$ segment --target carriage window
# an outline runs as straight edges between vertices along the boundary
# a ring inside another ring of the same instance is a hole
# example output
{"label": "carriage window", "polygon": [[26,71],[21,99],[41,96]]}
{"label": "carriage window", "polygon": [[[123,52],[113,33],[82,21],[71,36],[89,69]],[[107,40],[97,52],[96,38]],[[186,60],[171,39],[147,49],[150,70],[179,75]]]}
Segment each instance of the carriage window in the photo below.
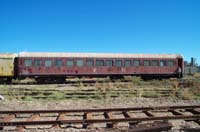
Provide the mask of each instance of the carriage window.
{"label": "carriage window", "polygon": [[158,66],[158,61],[156,60],[152,60],[151,65],[152,66]]}
{"label": "carriage window", "polygon": [[113,65],[113,61],[111,60],[106,60],[105,62],[105,66],[107,66],[112,67]]}
{"label": "carriage window", "polygon": [[55,60],[55,66],[60,67],[62,66],[62,61],[60,60]]}
{"label": "carriage window", "polygon": [[160,60],[160,65],[161,67],[166,66],[167,66],[166,60]]}
{"label": "carriage window", "polygon": [[150,61],[148,60],[144,60],[144,66],[150,66]]}
{"label": "carriage window", "polygon": [[134,60],[133,62],[133,66],[140,66],[140,60]]}
{"label": "carriage window", "polygon": [[45,60],[45,67],[51,67],[52,65],[52,61],[50,60]]}
{"label": "carriage window", "polygon": [[66,66],[67,65],[69,67],[75,66],[74,65],[74,61],[72,60],[67,60]]}
{"label": "carriage window", "polygon": [[28,67],[32,66],[32,60],[25,60],[25,62],[24,62],[26,67]]}
{"label": "carriage window", "polygon": [[104,65],[104,61],[102,60],[96,60],[96,66],[103,66]]}
{"label": "carriage window", "polygon": [[86,60],[86,66],[92,67],[94,65],[94,61],[92,60]]}
{"label": "carriage window", "polygon": [[42,61],[40,60],[35,60],[34,63],[35,66],[42,66]]}
{"label": "carriage window", "polygon": [[80,66],[78,67],[83,66],[83,60],[77,60],[76,62],[77,66]]}
{"label": "carriage window", "polygon": [[116,68],[117,67],[121,67],[122,65],[122,60],[116,60],[115,63]]}
{"label": "carriage window", "polygon": [[169,67],[173,67],[174,65],[174,61],[172,60],[168,60],[168,65]]}
{"label": "carriage window", "polygon": [[130,67],[131,65],[131,60],[125,60],[125,67]]}

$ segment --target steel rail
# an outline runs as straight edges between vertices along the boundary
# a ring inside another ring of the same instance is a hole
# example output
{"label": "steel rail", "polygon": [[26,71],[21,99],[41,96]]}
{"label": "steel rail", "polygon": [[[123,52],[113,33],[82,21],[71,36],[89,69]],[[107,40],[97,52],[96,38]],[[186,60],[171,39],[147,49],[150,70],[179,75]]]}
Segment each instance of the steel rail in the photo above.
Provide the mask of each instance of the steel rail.
{"label": "steel rail", "polygon": [[151,107],[140,107],[124,108],[107,108],[91,109],[68,109],[64,110],[66,109],[60,110],[24,110],[8,111],[0,111],[0,114],[23,114],[40,113],[58,113],[73,112],[73,113],[77,112],[81,113],[79,112],[108,112],[125,111],[137,111],[144,110],[142,111],[147,110],[145,111],[150,110],[165,110],[182,109],[191,109],[200,108],[200,105],[193,105],[189,106],[167,106]]}
{"label": "steel rail", "polygon": [[200,118],[200,114],[196,115],[185,115],[169,116],[155,117],[151,117],[133,118],[121,118],[107,119],[109,118],[103,119],[91,119],[73,120],[55,120],[37,121],[20,121],[2,122],[0,120],[0,126],[18,126],[22,125],[26,126],[27,125],[44,125],[61,124],[59,125],[66,124],[76,124],[93,123],[113,123],[122,122],[139,121],[148,121],[165,120],[176,120],[180,119],[195,120],[199,120]]}

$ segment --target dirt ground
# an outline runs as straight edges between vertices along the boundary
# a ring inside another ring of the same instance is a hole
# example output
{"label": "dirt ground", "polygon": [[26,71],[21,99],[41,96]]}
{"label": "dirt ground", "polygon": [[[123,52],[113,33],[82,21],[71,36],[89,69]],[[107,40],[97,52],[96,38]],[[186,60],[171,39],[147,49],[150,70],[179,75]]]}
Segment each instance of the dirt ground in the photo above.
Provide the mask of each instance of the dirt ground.
{"label": "dirt ground", "polygon": [[[109,97],[107,98],[99,98],[94,99],[90,98],[83,99],[79,98],[63,99],[54,99],[56,100],[50,99],[35,99],[31,98],[30,100],[25,100],[14,98],[11,99],[6,97],[4,100],[0,100],[0,110],[40,110],[45,109],[43,110],[50,109],[73,109],[96,108],[114,108],[137,107],[160,106],[168,106],[177,105],[175,106],[184,105],[200,105],[200,99],[196,98],[196,99],[191,98],[194,96],[192,94],[188,95],[188,91],[191,89],[186,88],[187,91],[185,91],[184,96],[187,97],[186,99],[174,97],[166,97],[146,98],[138,96],[138,97],[131,96],[127,97],[121,96],[114,98]],[[34,131],[45,132],[99,132],[110,131],[108,132],[120,131],[121,129],[110,130],[101,128],[96,128],[88,130],[89,129],[83,129],[70,127],[66,129],[57,130],[53,129],[39,130],[41,129],[28,130],[26,131],[36,132]],[[178,121],[170,121],[174,129],[169,132],[179,132],[183,128],[195,128],[200,127],[195,123],[188,122],[182,121],[176,120]],[[90,87],[84,87],[81,85],[77,87],[70,87],[64,84],[65,85],[42,85],[38,86],[39,91],[43,89],[44,90],[48,90],[45,88],[53,89],[57,88],[66,92],[66,90],[84,90]],[[8,90],[6,91],[1,91],[10,94],[9,90],[14,90],[18,94],[20,88],[29,88],[31,89],[36,87],[29,85],[28,86],[24,85],[12,85],[14,86],[8,85],[0,85],[1,90]],[[151,81],[151,87],[164,87],[173,88],[172,85],[165,82]],[[134,86],[134,88],[143,87],[150,87],[149,81],[147,85],[146,82],[141,82],[140,79],[138,85],[132,85],[128,85],[130,90]],[[117,87],[122,87],[123,85],[110,85],[104,85],[103,91],[108,87],[116,86],[115,91]],[[194,92],[198,96],[199,89],[195,89]],[[102,85],[98,84],[97,89],[101,88],[102,91]],[[195,88],[199,88],[199,82],[198,85],[191,86]],[[125,132],[127,130],[122,130]],[[13,92],[12,94],[9,96],[12,96]],[[60,93],[57,95],[61,95]],[[145,85],[142,84],[145,83]]]}
{"label": "dirt ground", "polygon": [[[95,108],[104,108],[131,107],[137,107],[156,106],[177,105],[200,105],[200,100],[180,100],[169,98],[157,98],[153,99],[147,98],[114,98],[116,99],[109,98],[111,99],[99,100],[91,100],[93,99],[85,100],[78,99],[76,100],[70,100],[50,101],[46,100],[40,101],[33,100],[35,101],[21,101],[17,100],[7,101],[6,99],[0,101],[0,110],[18,110],[47,109],[74,109]],[[60,130],[54,130],[50,129],[46,130],[26,130],[29,131],[35,131],[62,132],[87,132],[85,131],[93,132],[114,131],[118,131],[116,130],[107,130],[99,128],[90,130],[84,129],[70,128],[66,128],[68,129]],[[173,132],[179,131],[180,128],[188,127],[190,128],[194,128],[199,126],[195,123],[191,123],[183,121],[171,121],[173,125]]]}
{"label": "dirt ground", "polygon": [[122,98],[118,97],[120,98],[112,98],[100,100],[96,100],[91,99],[85,100],[78,99],[60,100],[54,101],[42,100],[36,101],[38,100],[28,101],[15,100],[7,101],[6,99],[0,101],[0,110],[19,110],[46,109],[74,109],[93,108],[105,108],[128,107],[138,107],[157,106],[176,105],[200,105],[200,100],[180,100],[169,98]]}

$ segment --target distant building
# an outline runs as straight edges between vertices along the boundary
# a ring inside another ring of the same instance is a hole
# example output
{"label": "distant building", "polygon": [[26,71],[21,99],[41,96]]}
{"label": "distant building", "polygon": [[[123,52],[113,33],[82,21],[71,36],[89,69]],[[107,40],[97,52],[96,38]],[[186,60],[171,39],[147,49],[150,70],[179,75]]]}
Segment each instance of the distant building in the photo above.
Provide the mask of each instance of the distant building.
{"label": "distant building", "polygon": [[195,63],[196,59],[192,57],[191,60],[190,66],[191,65],[193,67],[197,66],[196,65]]}
{"label": "distant building", "polygon": [[184,74],[192,75],[198,72],[199,72],[199,67],[197,67],[185,66],[184,69]]}
{"label": "distant building", "polygon": [[200,66],[199,68],[195,62],[196,62],[196,59],[192,57],[191,60],[191,62],[189,63],[186,61],[184,61],[184,74],[187,75],[192,75],[200,71]]}

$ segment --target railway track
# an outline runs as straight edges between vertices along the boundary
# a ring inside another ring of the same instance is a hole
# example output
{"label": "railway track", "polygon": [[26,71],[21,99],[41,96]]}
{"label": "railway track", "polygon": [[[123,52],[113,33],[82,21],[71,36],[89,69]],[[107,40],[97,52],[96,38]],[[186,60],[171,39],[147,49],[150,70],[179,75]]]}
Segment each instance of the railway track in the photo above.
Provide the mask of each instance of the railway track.
{"label": "railway track", "polygon": [[[97,84],[100,85],[117,85],[121,87],[124,87],[137,85],[141,82],[145,84],[143,85],[151,85],[152,82],[154,86],[155,85],[160,85],[160,84],[159,80],[150,80],[142,82],[143,81],[141,78],[136,78],[128,76],[121,79],[113,79],[113,80],[109,78],[73,78],[69,78],[62,82],[48,81],[49,82],[38,83],[33,79],[14,80],[12,83],[12,85],[41,85],[56,84],[60,85],[65,84],[69,86],[75,86],[79,87],[86,86],[96,86]],[[167,86],[178,87],[187,88],[193,86],[196,80],[197,81],[199,80],[196,78],[185,78],[181,79],[171,78],[169,79],[167,79],[160,83],[162,83],[169,85]],[[158,84],[155,84],[156,83]]]}
{"label": "railway track", "polygon": [[[94,99],[114,98],[121,97],[145,97],[149,98],[166,97],[174,97],[179,96],[181,89],[185,84],[185,80],[184,83],[179,83],[176,79],[174,80],[169,81],[169,80],[162,82],[163,84],[162,86],[159,81],[145,82],[144,81],[144,85],[140,86],[134,85],[134,83],[129,80],[124,80],[120,82],[112,82],[108,80],[88,79],[84,79],[82,80],[70,80],[71,83],[63,84],[39,84],[41,85],[23,83],[19,85],[18,84],[10,85],[1,85],[0,91],[1,95],[10,98],[26,100],[31,98],[32,99],[58,99],[56,98],[63,99],[89,99],[87,98]],[[195,85],[192,83],[194,82],[187,82],[186,81],[187,87]]]}
{"label": "railway track", "polygon": [[49,88],[47,85],[47,88],[21,88],[8,88],[0,89],[0,92],[2,96],[10,97],[24,100],[26,97],[30,97],[33,99],[46,99],[55,98],[59,95],[62,99],[75,99],[73,98],[82,99],[86,99],[90,98],[95,99],[101,99],[109,97],[109,98],[126,97],[160,97],[158,96],[167,97],[172,96],[172,94],[176,94],[177,90],[178,89],[166,88],[109,88],[105,89],[101,88],[101,89],[91,87],[87,88],[80,89],[76,88],[71,89],[67,88],[62,89],[56,88]]}
{"label": "railway track", "polygon": [[[153,131],[151,132],[158,131],[167,130],[171,129],[172,125],[167,121],[172,120],[183,120],[187,122],[193,122],[200,125],[200,105],[194,106],[172,106],[150,107],[144,107],[122,108],[111,108],[89,109],[77,109],[55,110],[32,110],[10,111],[0,111],[0,130],[12,130],[23,131],[26,129],[40,128],[41,129],[49,129],[54,128],[59,129],[63,129],[74,126],[82,128],[94,128],[98,127],[113,128],[114,129],[124,126],[131,128],[133,132],[146,132],[148,129],[148,132]],[[155,125],[147,125],[144,127],[145,123],[150,124],[148,123],[152,123]],[[153,122],[155,121],[162,121],[160,122]]]}

